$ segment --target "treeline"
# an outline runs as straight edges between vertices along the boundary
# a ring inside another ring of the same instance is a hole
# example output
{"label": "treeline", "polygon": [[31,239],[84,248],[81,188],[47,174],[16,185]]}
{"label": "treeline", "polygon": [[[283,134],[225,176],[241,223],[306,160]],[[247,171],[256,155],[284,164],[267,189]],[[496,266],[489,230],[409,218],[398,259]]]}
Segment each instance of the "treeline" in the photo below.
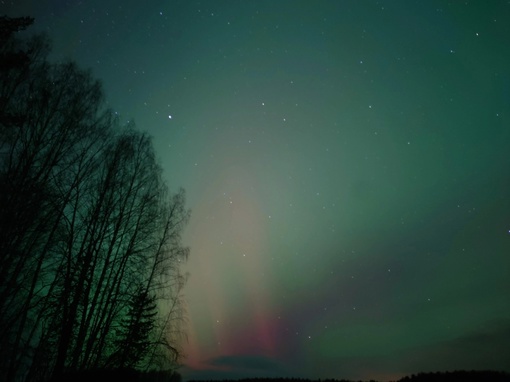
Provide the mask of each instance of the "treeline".
{"label": "treeline", "polygon": [[318,379],[298,378],[288,377],[274,378],[256,377],[254,378],[249,378],[235,379],[237,380],[231,379],[203,380],[190,380],[187,382],[353,382],[345,379],[337,380],[339,379]]}
{"label": "treeline", "polygon": [[52,379],[48,382],[111,382],[115,381],[136,382],[181,382],[182,378],[181,375],[173,370],[161,370],[143,371],[127,368],[119,368],[117,369],[95,369],[80,371],[68,372],[60,375]]}
{"label": "treeline", "polygon": [[469,382],[506,382],[510,381],[510,374],[505,372],[491,371],[474,371],[464,371],[442,372],[420,373],[416,375],[407,376],[399,380],[398,382]]}
{"label": "treeline", "polygon": [[[415,374],[401,378],[397,382],[510,382],[510,374],[505,372],[495,371],[480,371],[474,370],[472,371],[435,372],[429,373],[420,373],[416,375]],[[315,379],[317,380],[300,378],[248,378],[244,379],[240,379],[234,381],[240,382],[355,382],[350,380],[340,379]],[[204,380],[200,380],[200,382],[235,382],[232,380],[212,380],[208,381]],[[371,380],[367,382],[375,382],[377,381]],[[187,381],[190,382],[199,382],[197,381]]]}
{"label": "treeline", "polygon": [[12,19],[0,16],[0,380],[5,382],[47,380],[69,372],[92,369],[167,369],[176,365],[179,355],[177,338],[183,316],[181,294],[185,279],[180,272],[180,263],[188,257],[188,249],[181,246],[181,232],[189,217],[182,190],[176,194],[169,194],[149,136],[131,126],[120,126],[115,114],[106,108],[100,83],[73,63],[49,63],[49,43],[43,35],[20,39],[17,32],[26,28],[34,21],[29,18]]}

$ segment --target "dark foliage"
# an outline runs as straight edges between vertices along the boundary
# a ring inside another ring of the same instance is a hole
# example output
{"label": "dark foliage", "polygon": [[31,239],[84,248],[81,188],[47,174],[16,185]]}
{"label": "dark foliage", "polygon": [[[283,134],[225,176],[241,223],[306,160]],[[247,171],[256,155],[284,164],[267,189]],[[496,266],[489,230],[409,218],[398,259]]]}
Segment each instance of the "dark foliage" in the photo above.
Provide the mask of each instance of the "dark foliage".
{"label": "dark foliage", "polygon": [[95,370],[78,371],[66,372],[50,380],[50,382],[108,382],[117,380],[120,381],[128,381],[139,382],[139,374],[136,370],[132,369],[93,369]]}
{"label": "dark foliage", "polygon": [[0,46],[2,46],[12,35],[14,33],[25,29],[33,23],[34,19],[30,17],[24,17],[12,18],[5,16],[0,16]]}
{"label": "dark foliage", "polygon": [[150,335],[153,331],[156,324],[157,308],[155,296],[151,296],[144,290],[138,289],[130,301],[128,311],[122,322],[117,334],[119,339],[115,341],[117,349],[111,358],[111,363],[121,368],[130,367],[136,367],[139,363],[146,355],[150,347],[151,343]]}
{"label": "dark foliage", "polygon": [[115,381],[136,382],[181,382],[182,379],[179,373],[169,370],[143,372],[128,368],[120,368],[118,369],[97,369],[91,370],[70,372],[64,373],[59,376],[52,379],[47,382],[111,382]]}

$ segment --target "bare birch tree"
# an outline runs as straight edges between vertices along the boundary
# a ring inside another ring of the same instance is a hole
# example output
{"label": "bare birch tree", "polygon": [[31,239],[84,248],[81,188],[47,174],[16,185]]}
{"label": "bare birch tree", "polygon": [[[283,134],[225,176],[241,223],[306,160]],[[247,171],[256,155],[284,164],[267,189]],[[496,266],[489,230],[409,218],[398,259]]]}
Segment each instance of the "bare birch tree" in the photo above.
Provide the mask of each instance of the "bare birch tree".
{"label": "bare birch tree", "polygon": [[[57,376],[66,371],[104,367],[129,366],[147,369],[178,362],[178,344],[174,342],[175,325],[181,318],[181,292],[184,279],[180,273],[180,264],[187,258],[189,250],[181,245],[181,233],[189,217],[182,190],[173,196],[169,194],[149,136],[131,127],[121,127],[111,111],[105,108],[101,86],[90,74],[71,63],[53,64],[46,59],[49,48],[46,38],[36,37],[26,41],[17,41],[14,32],[27,26],[30,20],[25,18],[17,24],[10,19],[0,19],[1,55],[14,58],[11,64],[0,65],[0,379],[7,382]],[[120,342],[127,348],[121,362],[117,362]],[[144,350],[135,360],[129,346]]]}

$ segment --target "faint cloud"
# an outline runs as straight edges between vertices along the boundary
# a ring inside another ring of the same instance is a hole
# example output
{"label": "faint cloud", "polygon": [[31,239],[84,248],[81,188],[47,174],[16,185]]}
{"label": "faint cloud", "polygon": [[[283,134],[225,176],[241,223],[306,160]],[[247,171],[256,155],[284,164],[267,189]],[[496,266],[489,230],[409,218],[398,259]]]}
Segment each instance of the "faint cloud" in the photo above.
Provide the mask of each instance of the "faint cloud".
{"label": "faint cloud", "polygon": [[264,371],[276,372],[281,371],[281,367],[275,360],[262,356],[237,356],[223,356],[215,358],[210,362],[211,365],[231,368],[232,369],[236,369]]}
{"label": "faint cloud", "polygon": [[186,380],[222,380],[267,377],[287,377],[291,376],[280,363],[273,359],[265,356],[257,355],[228,355],[213,358],[206,363],[200,370],[187,367],[183,367],[180,371]]}

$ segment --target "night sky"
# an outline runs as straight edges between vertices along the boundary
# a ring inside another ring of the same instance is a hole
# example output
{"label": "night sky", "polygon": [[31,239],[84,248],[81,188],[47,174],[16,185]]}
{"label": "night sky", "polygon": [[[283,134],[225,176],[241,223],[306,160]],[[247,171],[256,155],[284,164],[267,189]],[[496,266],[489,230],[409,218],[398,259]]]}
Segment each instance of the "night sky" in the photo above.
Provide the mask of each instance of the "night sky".
{"label": "night sky", "polygon": [[491,0],[467,1],[313,1],[37,0],[0,1],[0,15],[36,17],[29,32],[46,31],[53,41],[53,60],[73,59],[102,80],[109,105],[124,121],[131,120],[152,135],[169,186],[174,191],[183,186],[193,215],[183,238],[192,251],[186,270],[191,275],[184,291],[188,307],[187,339],[182,345],[186,355],[181,373],[187,378],[224,378],[285,376],[387,380],[422,371],[466,369],[510,369],[510,2]]}

